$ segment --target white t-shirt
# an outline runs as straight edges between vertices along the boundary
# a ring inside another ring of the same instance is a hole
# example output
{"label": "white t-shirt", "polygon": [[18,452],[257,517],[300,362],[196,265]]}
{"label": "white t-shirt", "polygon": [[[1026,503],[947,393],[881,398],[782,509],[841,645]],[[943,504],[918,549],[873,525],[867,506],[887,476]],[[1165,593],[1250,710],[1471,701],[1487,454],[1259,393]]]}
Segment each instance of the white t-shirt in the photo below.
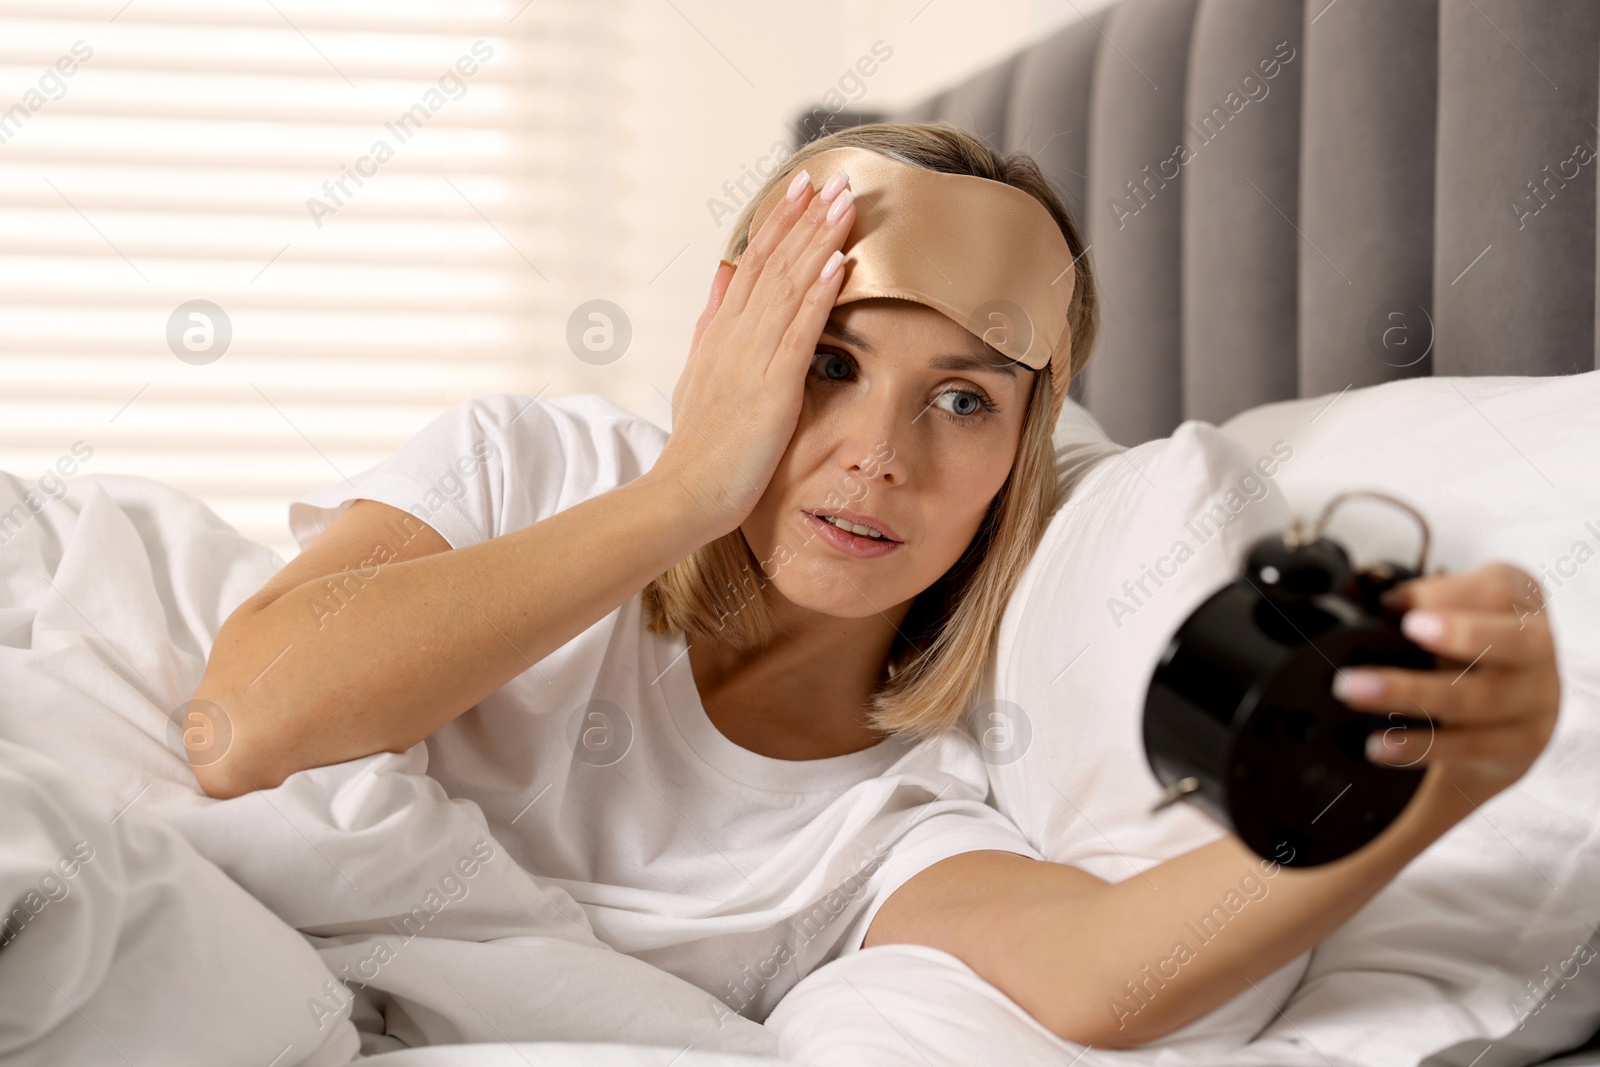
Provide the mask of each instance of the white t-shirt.
{"label": "white t-shirt", "polygon": [[[700,702],[683,635],[659,636],[644,629],[641,596],[637,595],[427,739],[428,771],[452,797],[478,803],[495,835],[523,867],[564,887],[585,909],[598,936],[617,949],[676,974],[719,997],[740,1014],[760,1022],[789,988],[822,963],[858,948],[878,907],[904,880],[941,859],[966,851],[996,849],[1042,858],[1010,820],[989,805],[986,770],[973,739],[960,731],[917,744],[894,736],[862,751],[825,759],[790,761],[765,757],[732,743],[712,724]],[[379,465],[291,503],[288,525],[303,548],[357,497],[376,500],[417,515],[456,548],[502,536],[627,482],[650,470],[668,435],[652,423],[592,393],[549,400],[499,393],[465,402],[440,416]],[[405,536],[397,524],[383,535],[392,548]]]}

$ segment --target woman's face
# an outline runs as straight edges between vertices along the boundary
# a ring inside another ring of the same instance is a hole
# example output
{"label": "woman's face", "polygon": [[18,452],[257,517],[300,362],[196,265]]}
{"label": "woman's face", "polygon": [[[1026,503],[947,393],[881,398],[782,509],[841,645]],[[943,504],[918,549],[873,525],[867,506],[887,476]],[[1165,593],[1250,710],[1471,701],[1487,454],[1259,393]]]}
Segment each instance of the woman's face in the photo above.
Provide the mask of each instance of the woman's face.
{"label": "woman's face", "polygon": [[[934,309],[910,301],[878,298],[836,306],[819,341],[806,382],[804,404],[795,433],[762,498],[740,527],[771,588],[797,607],[837,617],[859,618],[907,604],[948,570],[966,549],[1014,463],[1035,373],[996,355],[965,329]],[[858,524],[875,528],[889,540],[865,538],[826,525],[814,516],[843,513]]]}

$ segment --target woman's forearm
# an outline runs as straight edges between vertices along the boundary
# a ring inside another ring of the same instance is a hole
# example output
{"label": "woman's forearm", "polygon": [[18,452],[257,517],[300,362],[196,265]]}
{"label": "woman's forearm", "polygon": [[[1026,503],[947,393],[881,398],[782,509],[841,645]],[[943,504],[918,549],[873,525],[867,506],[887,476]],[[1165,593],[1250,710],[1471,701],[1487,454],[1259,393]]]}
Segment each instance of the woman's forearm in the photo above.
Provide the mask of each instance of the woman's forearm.
{"label": "woman's forearm", "polygon": [[1017,989],[1012,995],[1066,1038],[1107,1048],[1129,1047],[1162,1037],[1220,1005],[1323,940],[1368,901],[1414,857],[1472,810],[1470,802],[1450,787],[1424,781],[1427,803],[1413,803],[1392,826],[1366,847],[1337,862],[1313,868],[1291,868],[1263,860],[1230,835],[1115,884],[1103,884],[1069,895],[1035,872],[1028,913],[1032,934],[1015,940],[1014,971],[1005,979]]}
{"label": "woman's forearm", "polygon": [[1077,998],[1088,1011],[1091,1034],[1103,1048],[1137,1045],[1172,1032],[1220,1005],[1324,940],[1467,812],[1448,798],[1441,798],[1455,813],[1444,817],[1437,802],[1414,806],[1367,848],[1323,867],[1287,867],[1257,856],[1232,834],[1124,880],[1092,892],[1065,909],[1046,909],[1055,944],[1072,946],[1072,960],[1035,949],[1030,965],[1041,978],[1051,971],[1059,977],[1065,963],[1077,973]]}
{"label": "woman's forearm", "polygon": [[221,707],[232,729],[231,745],[221,760],[194,768],[204,788],[216,797],[277,785],[292,772],[387,750],[399,751],[425,738],[602,618],[708,539],[712,532],[697,507],[675,480],[646,475],[531,525],[477,544],[371,568],[330,617],[326,576],[292,588],[259,609],[237,612],[221,627],[196,698]]}

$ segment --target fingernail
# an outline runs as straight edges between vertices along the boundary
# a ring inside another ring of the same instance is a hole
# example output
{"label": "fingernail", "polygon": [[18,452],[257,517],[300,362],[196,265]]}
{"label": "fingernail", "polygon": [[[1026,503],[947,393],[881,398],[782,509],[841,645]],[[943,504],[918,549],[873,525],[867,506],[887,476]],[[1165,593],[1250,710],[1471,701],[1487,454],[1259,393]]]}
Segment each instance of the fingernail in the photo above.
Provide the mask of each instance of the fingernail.
{"label": "fingernail", "polygon": [[1445,624],[1443,617],[1435,611],[1413,610],[1406,613],[1401,620],[1401,629],[1405,635],[1416,641],[1432,641],[1441,638],[1444,632]]}
{"label": "fingernail", "polygon": [[1386,731],[1378,731],[1368,735],[1365,745],[1366,754],[1369,760],[1383,762],[1389,751],[1385,741]]}
{"label": "fingernail", "polygon": [[826,218],[829,223],[835,222],[842,216],[854,197],[850,190],[844,189],[829,206]]}
{"label": "fingernail", "polygon": [[805,188],[809,185],[810,178],[808,170],[802,169],[793,179],[787,191],[787,199],[792,201],[798,199]]}
{"label": "fingernail", "polygon": [[736,269],[736,264],[726,259],[719,260],[720,266],[725,266]]}
{"label": "fingernail", "polygon": [[1339,700],[1366,700],[1378,698],[1382,695],[1384,688],[1382,677],[1374,672],[1357,669],[1344,669],[1336,672],[1332,686],[1332,694]]}
{"label": "fingernail", "polygon": [[820,273],[820,279],[825,280],[831,278],[841,265],[843,257],[842,251],[836,249],[830,256],[824,265]]}
{"label": "fingernail", "polygon": [[831,202],[845,186],[848,180],[848,175],[841,169],[834,172],[824,185],[818,197],[825,203]]}

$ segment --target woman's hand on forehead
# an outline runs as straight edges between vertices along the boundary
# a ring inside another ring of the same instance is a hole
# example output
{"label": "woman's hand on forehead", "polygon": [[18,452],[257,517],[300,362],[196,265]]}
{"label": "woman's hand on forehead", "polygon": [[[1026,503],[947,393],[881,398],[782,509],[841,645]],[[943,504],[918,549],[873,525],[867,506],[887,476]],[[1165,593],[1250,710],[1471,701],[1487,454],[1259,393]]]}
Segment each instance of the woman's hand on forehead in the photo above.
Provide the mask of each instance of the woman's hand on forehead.
{"label": "woman's hand on forehead", "polygon": [[853,224],[856,211],[845,171],[836,171],[820,192],[813,189],[808,174],[802,169],[747,246],[736,268],[719,264],[708,301],[695,330],[688,359],[673,394],[673,431],[651,474],[674,480],[704,517],[713,538],[737,528],[761,498],[793,436],[803,406],[805,386],[815,347],[842,284],[842,245]]}

